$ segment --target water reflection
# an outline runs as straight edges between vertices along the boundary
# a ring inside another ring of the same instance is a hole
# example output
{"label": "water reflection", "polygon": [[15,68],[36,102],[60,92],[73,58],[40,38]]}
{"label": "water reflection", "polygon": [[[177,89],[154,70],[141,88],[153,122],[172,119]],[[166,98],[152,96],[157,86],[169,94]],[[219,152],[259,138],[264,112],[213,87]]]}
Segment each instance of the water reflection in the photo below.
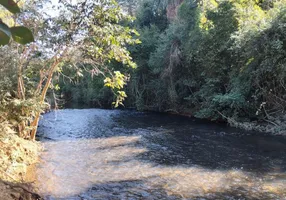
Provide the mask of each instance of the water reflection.
{"label": "water reflection", "polygon": [[285,149],[285,139],[265,136],[246,136],[237,130],[197,121],[191,123],[188,119],[162,115],[159,119],[157,115],[136,114],[131,112],[96,110],[65,110],[60,112],[47,114],[42,121],[40,129],[46,150],[42,156],[43,161],[38,168],[37,186],[42,194],[48,199],[281,199],[286,198]]}

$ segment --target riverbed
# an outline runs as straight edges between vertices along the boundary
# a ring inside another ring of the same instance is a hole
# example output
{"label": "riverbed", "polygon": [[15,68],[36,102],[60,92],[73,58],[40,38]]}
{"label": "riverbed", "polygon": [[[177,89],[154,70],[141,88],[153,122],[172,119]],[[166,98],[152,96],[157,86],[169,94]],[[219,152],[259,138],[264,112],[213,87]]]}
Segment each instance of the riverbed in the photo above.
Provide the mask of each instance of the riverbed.
{"label": "riverbed", "polygon": [[143,113],[132,111],[89,109],[66,109],[45,114],[40,122],[38,140],[42,141],[45,149],[41,157],[41,161],[37,167],[37,178],[35,186],[44,198],[50,200],[68,200],[143,199],[257,199],[286,199],[286,138],[279,136],[271,136],[264,134],[239,130],[222,125],[186,117],[154,113]]}

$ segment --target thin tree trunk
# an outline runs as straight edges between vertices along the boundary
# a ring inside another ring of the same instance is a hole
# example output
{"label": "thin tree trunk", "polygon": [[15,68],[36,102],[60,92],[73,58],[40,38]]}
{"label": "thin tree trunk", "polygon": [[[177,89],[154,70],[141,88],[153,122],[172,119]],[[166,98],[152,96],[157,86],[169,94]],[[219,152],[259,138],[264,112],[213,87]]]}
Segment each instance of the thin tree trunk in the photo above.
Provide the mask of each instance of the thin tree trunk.
{"label": "thin tree trunk", "polygon": [[53,91],[54,105],[54,109],[57,110],[58,110],[58,107],[56,95],[54,89]]}
{"label": "thin tree trunk", "polygon": [[40,92],[42,88],[42,86],[44,79],[44,73],[42,68],[40,71],[40,78],[37,88],[35,92],[35,95],[38,95]]}
{"label": "thin tree trunk", "polygon": [[23,72],[22,74],[23,68],[23,62],[22,60],[19,64],[18,69],[18,90],[17,88],[18,92],[18,98],[22,100],[26,99],[25,98],[25,88],[23,78]]}
{"label": "thin tree trunk", "polygon": [[[43,104],[46,97],[47,92],[49,87],[51,83],[51,82],[54,72],[60,61],[61,60],[55,60],[51,67],[49,71],[48,77],[40,97],[40,102],[41,106]],[[36,134],[39,121],[41,112],[38,112],[35,117],[34,121],[31,124],[32,128],[33,127],[30,135],[30,139],[34,141],[35,139]]]}
{"label": "thin tree trunk", "polygon": [[[25,100],[25,87],[23,79],[23,71],[24,55],[26,54],[27,50],[27,49],[24,51],[19,64],[18,67],[18,77],[17,81],[18,81],[17,89],[17,93],[18,99],[23,100]],[[26,122],[22,121],[18,124],[18,132],[20,137],[23,137],[25,133],[24,134],[25,128],[25,123]],[[23,115],[23,112],[22,113]]]}

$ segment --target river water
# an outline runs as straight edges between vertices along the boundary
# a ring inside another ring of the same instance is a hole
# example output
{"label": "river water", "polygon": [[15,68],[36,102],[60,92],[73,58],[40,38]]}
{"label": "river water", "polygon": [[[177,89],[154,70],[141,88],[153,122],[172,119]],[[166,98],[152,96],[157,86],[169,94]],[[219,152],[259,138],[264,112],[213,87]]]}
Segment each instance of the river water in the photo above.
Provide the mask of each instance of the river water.
{"label": "river water", "polygon": [[39,138],[44,144],[45,149],[41,157],[41,161],[37,167],[37,180],[35,184],[41,194],[48,200],[105,200],[165,199],[235,199],[239,200],[248,199],[286,199],[286,138],[246,132],[221,125],[179,116],[115,110],[85,109],[81,110],[67,109],[45,114],[40,123],[39,130]]}

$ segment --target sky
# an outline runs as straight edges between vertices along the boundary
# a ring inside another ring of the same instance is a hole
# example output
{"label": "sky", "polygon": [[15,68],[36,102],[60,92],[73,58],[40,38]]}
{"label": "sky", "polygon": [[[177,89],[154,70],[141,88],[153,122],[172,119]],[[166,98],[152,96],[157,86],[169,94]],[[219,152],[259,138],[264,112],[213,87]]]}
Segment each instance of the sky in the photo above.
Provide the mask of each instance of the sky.
{"label": "sky", "polygon": [[[49,0],[52,2],[46,3],[46,6],[45,4],[44,9],[47,13],[48,14],[52,17],[55,17],[59,15],[60,13],[60,9],[58,8],[59,4],[59,2],[58,4],[59,0]],[[73,3],[73,4],[79,1],[80,0],[67,0],[69,1]]]}

